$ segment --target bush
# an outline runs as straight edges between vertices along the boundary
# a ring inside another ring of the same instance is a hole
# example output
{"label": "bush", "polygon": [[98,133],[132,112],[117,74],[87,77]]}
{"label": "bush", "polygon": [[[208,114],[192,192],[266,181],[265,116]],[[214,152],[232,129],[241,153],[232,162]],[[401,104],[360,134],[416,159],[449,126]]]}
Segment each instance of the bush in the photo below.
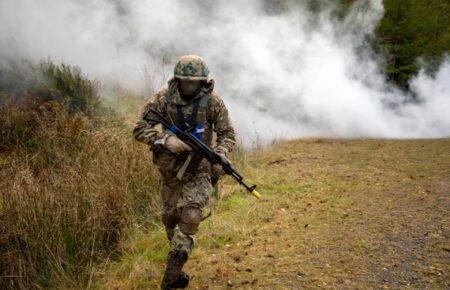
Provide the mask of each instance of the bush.
{"label": "bush", "polygon": [[[49,61],[44,62],[37,66],[23,60],[21,61],[8,61],[7,65],[0,66],[0,104],[1,108],[0,123],[0,152],[20,147],[28,151],[36,150],[40,143],[39,134],[34,134],[44,130],[38,130],[37,126],[56,126],[60,125],[58,118],[66,118],[74,116],[87,116],[92,123],[99,108],[99,96],[97,92],[98,84],[82,76],[81,71],[77,68],[72,68],[64,64],[57,66]],[[34,144],[35,140],[39,144]]]}
{"label": "bush", "polygon": [[27,74],[0,74],[1,95],[0,114],[0,288],[24,289],[46,287],[86,287],[96,262],[111,255],[120,250],[120,244],[130,224],[137,220],[135,213],[154,217],[159,211],[156,200],[158,185],[156,172],[142,155],[149,153],[131,139],[130,128],[123,126],[117,116],[103,117],[96,114],[99,104],[95,83],[84,78],[79,71],[64,65],[56,66],[48,62],[41,66],[24,65],[33,70]]}

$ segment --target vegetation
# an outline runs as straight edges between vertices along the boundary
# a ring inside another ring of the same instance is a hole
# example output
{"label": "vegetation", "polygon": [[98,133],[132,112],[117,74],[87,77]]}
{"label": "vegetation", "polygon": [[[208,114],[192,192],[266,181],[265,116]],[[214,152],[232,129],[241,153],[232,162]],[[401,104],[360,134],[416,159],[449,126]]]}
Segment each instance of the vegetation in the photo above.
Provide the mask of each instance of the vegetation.
{"label": "vegetation", "polygon": [[[41,149],[43,141],[48,138],[49,130],[48,126],[60,125],[58,129],[65,129],[66,122],[75,122],[75,129],[85,130],[81,127],[91,125],[99,108],[99,97],[97,93],[97,84],[82,77],[80,70],[66,65],[56,66],[50,62],[45,62],[37,66],[25,61],[14,62],[10,61],[8,67],[3,68],[0,74],[0,101],[2,112],[0,126],[0,150],[7,151],[18,149],[36,152]],[[51,161],[49,154],[52,154],[52,148],[41,155]],[[73,135],[67,134],[69,138],[78,136],[75,131]]]}
{"label": "vegetation", "polygon": [[[448,222],[449,210],[450,140],[335,140],[311,138],[280,143],[276,146],[239,157],[245,167],[245,174],[258,184],[263,200],[258,200],[242,190],[229,178],[224,180],[221,197],[212,215],[201,224],[192,258],[187,264],[187,271],[194,275],[191,289],[296,289],[300,288],[327,289],[368,289],[379,288],[448,289],[450,252]],[[136,231],[125,246],[122,259],[113,262],[108,261],[99,269],[94,289],[156,289],[160,282],[168,249],[168,244],[162,227]]]}
{"label": "vegetation", "polygon": [[56,66],[48,62],[37,66],[26,63],[17,64],[13,67],[26,68],[27,74],[17,74],[18,70],[2,70],[0,114],[0,186],[1,190],[0,205],[0,288],[28,289],[34,287],[84,287],[89,283],[95,263],[119,251],[127,229],[135,222],[152,220],[159,210],[154,194],[158,189],[156,173],[147,160],[140,157],[148,152],[131,139],[128,127],[124,127],[120,119],[110,114],[99,115],[99,98],[96,92],[96,84],[85,78],[79,70],[65,65]]}
{"label": "vegetation", "polygon": [[[283,143],[272,149],[236,152],[233,159],[244,174],[255,178],[265,198],[258,203],[227,178],[222,185],[222,193],[212,216],[202,224],[197,247],[187,268],[195,273],[193,287],[212,283],[218,287],[233,286],[246,287],[305,286],[324,287],[337,284],[350,289],[368,286],[431,288],[448,287],[448,228],[445,224],[448,213],[449,167],[448,140],[422,140],[400,141],[310,139]],[[58,288],[150,288],[158,285],[168,247],[162,227],[157,218],[160,211],[158,174],[149,161],[147,148],[133,141],[130,131],[136,112],[145,100],[122,92],[115,100],[102,100],[98,94],[98,84],[85,77],[79,69],[64,64],[56,65],[48,61],[37,65],[24,61],[7,61],[0,67],[0,289]],[[374,50],[389,57],[385,67],[389,80],[406,89],[409,79],[417,73],[420,58],[428,63],[432,72],[450,47],[449,1],[385,0],[386,13],[377,30],[378,40],[374,42]],[[268,12],[280,12],[287,1],[269,1]],[[317,1],[312,1],[311,9],[321,9]],[[354,1],[340,1],[345,8]],[[107,109],[118,104],[120,110]],[[295,256],[297,265],[289,258]]]}
{"label": "vegetation", "polygon": [[[409,89],[408,83],[411,78],[416,75],[421,68],[425,67],[428,73],[434,73],[450,50],[450,2],[442,0],[406,0],[402,1],[396,0],[383,0],[385,12],[375,32],[375,39],[369,40],[375,52],[382,55],[387,59],[383,67],[388,80],[392,83],[405,90]],[[320,13],[324,7],[328,7],[330,4],[336,6],[333,15],[339,18],[344,17],[356,0],[342,0],[338,1],[324,0],[299,1],[295,0],[266,0],[268,10],[273,13],[281,12],[289,7],[286,3],[293,2],[306,3],[308,8],[313,12]]]}
{"label": "vegetation", "polygon": [[[412,77],[416,76],[421,68],[425,68],[428,73],[433,74],[445,58],[446,54],[450,52],[450,2],[441,0],[406,0],[402,1],[394,0],[383,0],[384,14],[375,32],[376,38],[370,41],[375,52],[380,54],[387,59],[383,67],[388,80],[393,84],[405,90],[409,90],[409,82]],[[356,0],[341,0],[342,6],[340,10],[340,15],[345,15],[345,12]]]}
{"label": "vegetation", "polygon": [[385,66],[385,70],[389,80],[406,89],[408,88],[408,82],[412,76],[415,76],[421,67],[426,64],[429,72],[435,71],[444,58],[445,54],[450,52],[450,2],[441,0],[432,0],[428,1],[420,0],[407,0],[403,1],[391,0],[384,0],[385,14],[376,32],[381,41],[376,47],[377,50],[387,56],[388,60]]}

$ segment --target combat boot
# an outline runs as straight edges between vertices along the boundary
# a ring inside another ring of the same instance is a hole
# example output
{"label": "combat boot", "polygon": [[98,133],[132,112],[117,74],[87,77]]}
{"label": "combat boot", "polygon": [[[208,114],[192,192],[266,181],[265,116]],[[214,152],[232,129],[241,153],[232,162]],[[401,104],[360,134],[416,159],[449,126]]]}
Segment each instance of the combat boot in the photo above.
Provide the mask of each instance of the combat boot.
{"label": "combat boot", "polygon": [[188,274],[182,271],[182,269],[188,258],[188,255],[186,251],[176,251],[171,253],[170,251],[165,273],[162,281],[161,288],[165,290],[176,289],[183,289],[187,287],[189,283],[189,279],[190,279]]}

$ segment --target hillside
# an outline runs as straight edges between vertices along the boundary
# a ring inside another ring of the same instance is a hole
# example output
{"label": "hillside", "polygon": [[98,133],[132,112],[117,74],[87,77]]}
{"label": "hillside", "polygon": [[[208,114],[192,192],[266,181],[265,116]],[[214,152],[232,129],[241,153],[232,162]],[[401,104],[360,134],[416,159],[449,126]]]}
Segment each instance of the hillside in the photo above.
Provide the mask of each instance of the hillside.
{"label": "hillside", "polygon": [[[425,288],[443,289],[449,287],[450,253],[450,181],[450,140],[406,140],[402,141],[306,139],[282,143],[241,158],[247,166],[244,174],[257,182],[264,199],[258,200],[244,193],[230,180],[226,178],[222,191],[223,196],[215,205],[212,216],[202,224],[193,257],[187,264],[187,270],[194,276],[191,289],[251,288],[280,289],[304,287],[319,288]],[[128,243],[123,258],[105,264],[97,271],[95,284],[97,289],[151,289],[158,286],[168,248],[163,231],[158,225],[149,230],[139,229]]]}
{"label": "hillside", "polygon": [[[227,176],[222,179],[219,192],[209,207],[213,215],[202,223],[193,254],[186,267],[192,278],[191,289],[296,289],[300,288],[387,289],[450,289],[450,82],[450,1],[392,0],[301,0],[203,1],[84,1],[74,0],[46,1],[0,0],[0,108],[0,289],[158,289],[167,259],[168,244],[161,220],[161,179],[147,147],[134,139],[133,130],[140,111],[152,95],[172,78],[177,59],[185,53],[200,54],[206,61],[217,92],[226,104],[240,141],[253,147],[237,146],[230,159],[250,184],[256,183],[263,198],[258,201]],[[303,136],[339,136],[343,139],[310,138],[290,140]],[[397,139],[350,139],[359,136],[374,136]],[[400,140],[413,137],[442,139]]]}
{"label": "hillside", "polygon": [[[245,150],[238,146],[231,159],[238,169],[252,182],[256,183],[264,198],[257,201],[229,178],[224,178],[218,200],[211,204],[212,216],[202,223],[195,250],[186,268],[193,276],[191,289],[220,288],[226,287],[279,289],[304,287],[375,288],[448,288],[450,264],[449,214],[450,202],[450,139],[420,140],[360,140],[311,138],[281,142]],[[27,84],[22,90],[8,90],[7,82],[2,84],[0,115],[0,262],[0,288],[6,289],[56,288],[73,289],[152,289],[159,285],[168,250],[168,243],[160,222],[159,181],[147,147],[133,140],[131,133],[136,113],[145,99],[126,94],[107,100],[100,100],[96,92],[96,84],[88,80],[78,69],[69,66],[44,63],[39,66],[27,66],[35,75],[34,82],[8,73],[14,81]],[[108,108],[117,107],[121,109],[114,111]]]}

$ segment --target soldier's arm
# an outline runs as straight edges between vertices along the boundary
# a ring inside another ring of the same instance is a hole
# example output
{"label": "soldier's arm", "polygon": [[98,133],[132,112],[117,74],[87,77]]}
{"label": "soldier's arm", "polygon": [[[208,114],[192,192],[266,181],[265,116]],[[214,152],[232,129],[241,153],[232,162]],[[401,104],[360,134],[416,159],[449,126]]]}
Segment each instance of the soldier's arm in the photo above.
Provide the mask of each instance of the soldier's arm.
{"label": "soldier's arm", "polygon": [[217,136],[215,149],[217,153],[222,153],[225,155],[232,151],[236,143],[235,138],[235,132],[229,117],[228,111],[222,99],[218,97],[214,96],[212,99],[212,109],[214,130]]}
{"label": "soldier's arm", "polygon": [[163,114],[164,114],[163,109],[163,98],[166,90],[161,90],[150,98],[149,102],[144,106],[143,110],[139,119],[137,122],[133,131],[134,138],[138,141],[144,143],[148,145],[153,145],[156,140],[163,138],[165,134],[159,130],[156,126],[159,123],[154,123],[148,122],[143,119],[149,108],[151,108]]}

